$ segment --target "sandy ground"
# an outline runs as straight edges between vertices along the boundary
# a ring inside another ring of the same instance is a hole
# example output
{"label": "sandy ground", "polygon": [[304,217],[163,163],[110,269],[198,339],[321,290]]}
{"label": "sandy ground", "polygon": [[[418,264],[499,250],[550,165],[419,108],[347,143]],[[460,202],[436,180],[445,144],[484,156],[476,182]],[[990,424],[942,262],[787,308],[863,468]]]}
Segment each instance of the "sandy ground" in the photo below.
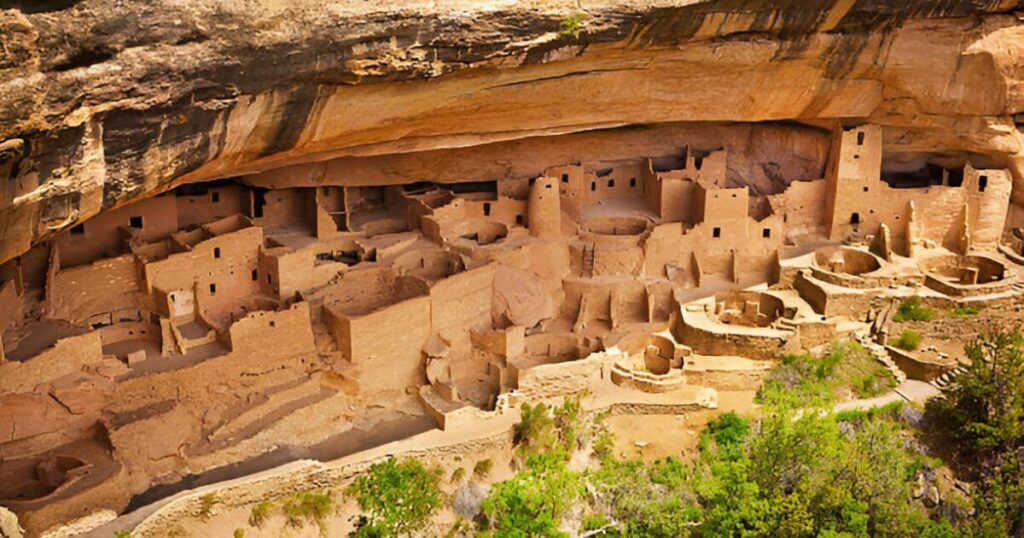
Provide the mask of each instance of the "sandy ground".
{"label": "sandy ground", "polygon": [[755,410],[754,397],[757,391],[734,391],[730,392],[719,392],[719,405],[717,409],[703,410],[677,415],[618,415],[609,417],[606,422],[610,429],[616,435],[615,454],[623,458],[637,458],[650,461],[668,456],[676,456],[688,462],[696,457],[700,433],[709,421],[725,412],[732,411],[742,415],[749,415]]}

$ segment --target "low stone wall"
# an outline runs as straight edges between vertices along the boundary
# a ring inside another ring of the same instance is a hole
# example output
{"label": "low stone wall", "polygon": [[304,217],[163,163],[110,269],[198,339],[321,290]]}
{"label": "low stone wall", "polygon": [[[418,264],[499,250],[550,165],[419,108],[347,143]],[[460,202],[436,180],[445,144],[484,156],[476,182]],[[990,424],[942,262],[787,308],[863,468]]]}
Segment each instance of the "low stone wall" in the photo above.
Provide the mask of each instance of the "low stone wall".
{"label": "low stone wall", "polygon": [[886,349],[893,360],[900,369],[911,379],[926,382],[930,382],[936,379],[944,373],[951,370],[955,367],[955,363],[951,360],[949,365],[940,364],[935,362],[923,361],[904,351],[892,346],[886,346]]}

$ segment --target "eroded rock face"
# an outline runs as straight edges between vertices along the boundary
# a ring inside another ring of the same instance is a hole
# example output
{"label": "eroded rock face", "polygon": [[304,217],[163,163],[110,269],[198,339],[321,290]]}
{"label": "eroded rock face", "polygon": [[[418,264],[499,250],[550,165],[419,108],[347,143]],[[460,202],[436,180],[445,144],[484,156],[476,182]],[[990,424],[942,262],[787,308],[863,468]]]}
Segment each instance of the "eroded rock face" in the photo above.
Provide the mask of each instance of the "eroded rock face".
{"label": "eroded rock face", "polygon": [[[106,209],[186,183],[335,159],[354,159],[371,171],[417,160],[425,170],[443,168],[457,149],[583,131],[615,138],[625,126],[685,122],[752,122],[793,120],[823,127],[839,121],[870,122],[884,126],[887,169],[914,170],[929,161],[956,167],[969,157],[979,166],[1010,168],[1018,184],[1014,200],[1022,199],[1024,152],[1018,125],[1024,106],[1024,30],[1017,0],[978,0],[877,2],[864,0],[720,0],[629,3],[538,0],[531,2],[328,2],[311,8],[307,2],[259,0],[226,3],[212,0],[125,2],[121,0],[20,1],[0,12],[0,203],[0,262],[27,251],[30,245]],[[754,174],[734,170],[733,179],[770,193],[775,172],[763,170]],[[579,35],[559,32],[560,22],[576,12],[584,14]]]}

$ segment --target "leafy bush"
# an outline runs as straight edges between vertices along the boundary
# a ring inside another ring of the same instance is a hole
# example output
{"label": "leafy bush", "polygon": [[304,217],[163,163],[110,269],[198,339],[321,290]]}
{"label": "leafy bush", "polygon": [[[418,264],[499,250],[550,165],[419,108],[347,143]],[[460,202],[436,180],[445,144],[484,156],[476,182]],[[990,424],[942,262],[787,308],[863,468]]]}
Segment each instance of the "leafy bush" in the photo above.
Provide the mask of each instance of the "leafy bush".
{"label": "leafy bush", "polygon": [[303,492],[286,498],[282,505],[282,511],[286,519],[286,523],[291,527],[300,528],[304,527],[306,523],[312,523],[318,525],[322,531],[326,531],[324,519],[331,514],[334,504],[334,500],[329,492]]}
{"label": "leafy bush", "polygon": [[901,334],[892,344],[896,347],[908,351],[912,351],[918,348],[923,337],[915,331],[906,328]]}
{"label": "leafy bush", "polygon": [[895,377],[862,346],[855,342],[835,342],[820,359],[807,354],[792,354],[784,356],[781,362],[775,366],[763,384],[758,396],[759,401],[773,405],[791,407],[826,406],[835,400],[837,396],[852,393],[859,397],[871,397],[881,393],[895,385]]}
{"label": "leafy bush", "polygon": [[949,311],[949,317],[956,319],[961,319],[973,316],[978,314],[978,309],[974,307],[966,306],[961,306],[956,308]]}
{"label": "leafy bush", "polygon": [[931,308],[922,305],[920,297],[915,295],[907,299],[900,304],[892,319],[896,322],[913,321],[930,321],[934,314]]}
{"label": "leafy bush", "polygon": [[215,494],[211,493],[200,497],[200,508],[198,514],[199,518],[204,521],[208,520],[212,516],[213,508],[215,505],[220,503]]}
{"label": "leafy bush", "polygon": [[357,522],[357,528],[353,535],[359,537],[396,536],[404,534],[413,534],[423,529],[442,502],[438,472],[428,471],[419,460],[409,458],[398,463],[393,457],[371,466],[368,472],[355,480],[346,490],[346,494],[355,498],[363,513]]}
{"label": "leafy bush", "polygon": [[124,530],[116,530],[113,534],[114,538],[131,538],[131,534],[130,531]]}
{"label": "leafy bush", "polygon": [[525,469],[510,479],[493,485],[482,506],[487,528],[493,531],[495,536],[530,536],[547,537],[564,536],[558,529],[564,513],[581,494],[582,488],[579,476],[568,469],[561,453],[556,453],[534,454],[527,457]]}
{"label": "leafy bush", "polygon": [[270,501],[262,501],[254,506],[251,510],[248,522],[250,526],[261,528],[265,523],[273,506]]}
{"label": "leafy bush", "polygon": [[956,447],[958,460],[969,465],[981,478],[974,496],[975,516],[972,531],[976,536],[995,536],[1018,535],[1024,531],[1024,512],[1020,508],[1024,493],[1024,335],[1017,331],[994,333],[968,343],[964,349],[970,361],[966,371],[957,377],[957,382],[946,394],[946,398],[928,400],[926,411],[928,422],[937,424],[947,443]]}
{"label": "leafy bush", "polygon": [[457,467],[453,472],[450,479],[451,482],[454,483],[460,482],[466,475],[466,470],[461,467]]}
{"label": "leafy bush", "polygon": [[493,461],[490,459],[485,459],[477,462],[474,467],[473,471],[474,475],[480,477],[484,477],[488,475],[491,471],[493,467]]}
{"label": "leafy bush", "polygon": [[552,409],[542,402],[532,406],[525,402],[521,407],[521,421],[514,426],[513,441],[520,456],[527,457],[532,454],[559,452],[567,459],[578,447],[582,425],[581,420],[582,407],[579,395],[565,398],[562,405]]}
{"label": "leafy bush", "polygon": [[582,28],[582,22],[586,16],[584,13],[575,13],[568,16],[560,22],[560,27],[559,34],[566,37],[571,36],[574,38],[578,38]]}
{"label": "leafy bush", "polygon": [[245,530],[241,528],[236,528],[233,533],[233,538],[244,538],[245,536]]}

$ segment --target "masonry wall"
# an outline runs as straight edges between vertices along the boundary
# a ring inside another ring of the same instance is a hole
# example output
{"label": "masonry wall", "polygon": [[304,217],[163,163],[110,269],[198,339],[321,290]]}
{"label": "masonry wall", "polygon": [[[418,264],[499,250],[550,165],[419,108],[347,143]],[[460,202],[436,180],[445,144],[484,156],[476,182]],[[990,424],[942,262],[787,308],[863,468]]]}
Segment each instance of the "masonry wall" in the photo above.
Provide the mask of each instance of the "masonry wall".
{"label": "masonry wall", "polygon": [[[261,289],[257,261],[263,238],[262,228],[250,227],[209,239],[195,245],[191,251],[171,255],[167,259],[146,264],[145,269],[147,287],[151,290],[155,288],[167,292],[175,290],[189,290],[195,288],[195,299],[200,311],[216,312],[227,309],[239,299],[258,293]],[[256,280],[252,279],[254,270],[258,273]]]}
{"label": "masonry wall", "polygon": [[177,229],[184,229],[191,226],[203,224],[236,214],[249,214],[249,190],[239,185],[223,185],[206,188],[204,193],[191,195],[187,194],[180,194],[168,197],[176,200]]}
{"label": "masonry wall", "polygon": [[430,291],[430,331],[468,351],[470,344],[470,330],[482,331],[492,328],[491,313],[494,285],[495,265],[487,265],[482,267],[453,275],[434,284]]}
{"label": "masonry wall", "polygon": [[[283,311],[261,311],[253,312],[231,325],[228,333],[232,354],[259,356],[261,353],[276,356],[292,356],[307,353],[312,353],[316,350],[311,326],[309,305],[305,302],[300,302]],[[283,339],[281,335],[288,335]]]}
{"label": "masonry wall", "polygon": [[116,258],[99,260],[92,264],[59,271],[54,274],[49,283],[47,310],[49,317],[77,323],[98,314],[110,313],[118,310],[139,307],[141,286],[140,269],[133,255],[124,255]]}
{"label": "masonry wall", "polygon": [[[179,229],[178,213],[173,196],[165,195],[146,199],[99,215],[59,235],[56,240],[61,256],[61,267],[68,268],[90,263],[102,257],[114,257],[123,253],[124,235],[120,228],[127,228],[134,232],[139,240],[147,242],[170,235]],[[142,225],[139,227],[132,227],[132,223]]]}
{"label": "masonry wall", "polygon": [[340,332],[342,336],[347,335],[348,342],[339,341],[339,347],[350,361],[358,365],[360,370],[359,381],[360,390],[368,393],[390,390],[400,391],[411,385],[424,382],[422,349],[430,333],[430,297],[416,297],[380,309],[365,315],[341,319],[347,328]]}
{"label": "masonry wall", "polygon": [[19,393],[32,391],[36,387],[61,377],[81,371],[84,366],[99,362],[103,358],[100,332],[90,332],[85,334],[64,338],[57,341],[52,347],[25,361],[10,361],[0,364],[0,393]]}

